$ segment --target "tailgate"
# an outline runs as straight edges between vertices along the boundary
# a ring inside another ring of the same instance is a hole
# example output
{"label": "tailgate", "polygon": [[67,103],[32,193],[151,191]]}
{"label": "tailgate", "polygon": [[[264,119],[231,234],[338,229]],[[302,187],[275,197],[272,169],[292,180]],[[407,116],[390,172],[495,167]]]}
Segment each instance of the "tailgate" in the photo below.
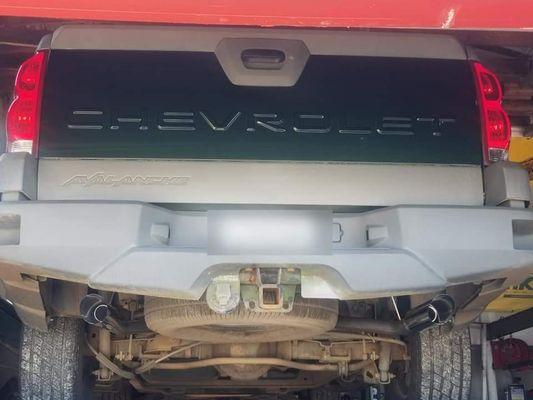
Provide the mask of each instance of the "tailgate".
{"label": "tailgate", "polygon": [[[463,203],[477,203],[480,197],[481,139],[473,76],[463,49],[453,39],[443,36],[351,32],[189,28],[89,27],[67,27],[58,31],[53,38],[45,82],[39,150],[46,181],[40,183],[40,197],[51,198],[54,187],[61,186],[59,195],[77,199],[76,186],[91,198],[108,197],[111,193],[94,188],[108,183],[119,194],[121,184],[111,185],[118,179],[143,181],[141,163],[118,164],[109,160],[166,160],[167,164],[150,168],[154,185],[171,180],[183,187],[192,181],[191,168],[180,174],[180,165],[167,162],[222,160],[226,162],[279,163],[339,163],[352,170],[348,175],[356,185],[364,172],[366,181],[372,181],[372,168],[357,169],[362,164],[390,165],[379,173],[390,178],[384,184],[426,174],[420,170],[413,174],[412,167],[459,166],[469,169],[467,181],[460,183],[462,190],[470,185]],[[58,169],[56,160],[63,158],[104,159],[99,167],[80,167],[77,174],[61,175],[61,183],[54,176]],[[352,194],[345,199],[333,199],[325,204],[369,203]],[[333,190],[325,173],[313,189]],[[256,177],[277,190],[268,171]],[[378,196],[384,197],[387,187],[377,188]],[[418,198],[416,202],[431,203],[437,200]],[[293,179],[301,179],[301,167]],[[279,175],[279,167],[269,169]],[[80,179],[89,185],[76,185]],[[404,195],[406,203],[414,200]],[[198,201],[193,195],[187,201]],[[433,186],[425,184],[429,193]],[[438,176],[446,179],[446,172]]]}
{"label": "tailgate", "polygon": [[469,63],[464,59],[447,59],[412,57],[408,48],[393,58],[376,49],[377,56],[351,54],[350,49],[339,47],[335,54],[309,54],[314,38],[277,39],[274,32],[271,39],[222,38],[214,51],[201,51],[202,43],[191,51],[179,50],[180,46],[191,47],[176,35],[176,50],[51,49],[44,92],[40,149],[41,157],[96,157],[198,159],[225,159],[474,164],[480,164],[480,131],[473,78]]}

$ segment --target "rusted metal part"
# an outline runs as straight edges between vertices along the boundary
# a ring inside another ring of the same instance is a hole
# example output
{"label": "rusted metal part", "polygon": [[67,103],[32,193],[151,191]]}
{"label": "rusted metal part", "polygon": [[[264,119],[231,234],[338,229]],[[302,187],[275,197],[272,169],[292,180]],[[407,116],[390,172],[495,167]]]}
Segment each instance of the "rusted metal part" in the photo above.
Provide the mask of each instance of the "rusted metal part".
{"label": "rusted metal part", "polygon": [[[270,369],[270,365],[242,364],[232,364],[230,365],[217,365],[216,367],[221,376],[228,377],[239,380],[256,380],[267,373]],[[261,343],[249,343],[247,344],[233,344],[229,345],[229,353],[232,358],[247,357],[256,357],[260,352]]]}
{"label": "rusted metal part", "polygon": [[[392,345],[392,351],[391,356],[393,360],[405,360],[407,356],[406,344],[399,340],[390,338],[364,335],[350,335],[349,339],[340,341],[322,340],[310,340],[288,341],[273,343],[216,344],[183,342],[161,339],[157,336],[153,339],[113,340],[112,345],[112,353],[114,357],[128,364],[133,358],[126,356],[130,353],[136,359],[142,361],[164,360],[173,358],[201,360],[215,358],[248,357],[273,357],[287,360],[310,361],[319,361],[325,363],[345,362],[370,358],[375,354],[379,354],[381,343],[388,343]],[[143,365],[142,372],[147,368]]]}
{"label": "rusted metal part", "polygon": [[[99,331],[99,345],[98,349],[100,353],[109,359],[111,352],[111,332],[106,329],[102,328]],[[102,363],[100,363],[100,368],[98,371],[98,379],[104,381],[108,381],[111,376],[111,371]]]}
{"label": "rusted metal part", "polygon": [[341,332],[352,332],[357,331],[370,332],[374,332],[381,334],[396,336],[406,335],[410,332],[401,321],[383,321],[371,319],[364,319],[344,318],[340,317],[334,330]]}
{"label": "rusted metal part", "polygon": [[230,365],[217,365],[216,368],[218,370],[222,377],[230,377],[231,379],[244,380],[257,380],[269,372],[270,366],[268,365],[259,365],[251,364],[253,365],[239,364],[232,364]]}
{"label": "rusted metal part", "polygon": [[[335,364],[315,364],[284,360],[279,358],[271,357],[252,358],[238,357],[234,358],[230,357],[217,358],[202,360],[183,362],[158,363],[152,369],[181,370],[195,369],[213,366],[230,365],[267,365],[280,367],[297,369],[307,371],[339,371],[339,366]],[[348,364],[348,372],[353,373],[357,372],[368,366],[374,360],[364,360],[362,361]]]}
{"label": "rusted metal part", "polygon": [[152,373],[145,374],[140,377],[130,381],[137,391],[145,393],[152,392],[162,392],[167,393],[173,389],[181,391],[188,387],[188,392],[215,393],[221,389],[227,389],[244,391],[261,389],[267,392],[277,393],[280,387],[293,391],[323,386],[337,377],[337,372],[321,372],[299,371],[293,376],[289,377],[243,381],[238,381],[226,379],[222,379],[204,378],[198,377],[192,380],[178,380],[172,373],[172,371],[163,371],[165,374],[158,374],[159,371],[152,371]]}
{"label": "rusted metal part", "polygon": [[343,0],[337,1],[334,5],[327,1],[293,1],[275,0],[267,2],[253,2],[238,0],[215,2],[208,0],[189,1],[157,0],[136,3],[134,8],[127,0],[48,0],[44,8],[41,0],[4,0],[0,5],[0,15],[49,18],[162,23],[272,26],[287,26],[329,28],[366,27],[450,29],[482,29],[529,30],[533,28],[533,17],[530,0],[494,0],[489,2],[482,0],[436,0],[429,2],[425,0],[404,0],[400,4],[395,0],[363,0],[359,1]]}
{"label": "rusted metal part", "polygon": [[134,373],[121,368],[117,365],[105,355],[98,351],[90,344],[89,340],[86,340],[86,345],[89,351],[93,354],[97,361],[98,361],[116,375],[126,379],[132,379],[135,377]]}
{"label": "rusted metal part", "polygon": [[[305,340],[270,343],[217,344],[180,341],[157,336],[150,339],[131,339],[113,340],[112,345],[112,354],[114,359],[122,362],[125,369],[117,372],[135,374],[135,384],[144,391],[156,390],[150,382],[146,386],[142,381],[152,377],[156,370],[181,371],[213,367],[217,369],[219,374],[214,374],[210,379],[208,387],[218,387],[221,381],[219,377],[230,377],[232,382],[265,382],[273,378],[263,378],[271,368],[278,368],[283,371],[288,369],[344,377],[363,372],[371,375],[380,382],[388,383],[393,376],[387,370],[392,360],[399,361],[407,360],[408,356],[405,343],[397,339],[357,334],[351,334],[342,340],[334,341],[332,337],[319,340]],[[99,361],[104,358],[104,365],[113,371],[108,364],[112,361],[100,353]],[[310,383],[305,378],[303,382],[296,380],[294,384],[309,387]],[[195,378],[195,384],[188,385],[195,388],[204,387],[203,382],[200,386]],[[379,362],[381,375],[374,373],[377,369],[377,362]],[[269,388],[277,386],[268,384]],[[197,379],[207,379],[201,376]],[[293,378],[287,376],[284,380]]]}
{"label": "rusted metal part", "polygon": [[378,365],[379,375],[379,379],[380,383],[384,384],[388,384],[394,376],[389,372],[390,364],[391,366],[391,361],[392,347],[390,343],[383,342],[380,346],[379,360]]}
{"label": "rusted metal part", "polygon": [[166,354],[139,367],[135,371],[135,373],[140,374],[144,373],[150,370],[158,367],[165,360],[173,356],[180,354],[189,349],[196,347],[199,343],[192,343],[190,344],[176,349],[171,352]]}

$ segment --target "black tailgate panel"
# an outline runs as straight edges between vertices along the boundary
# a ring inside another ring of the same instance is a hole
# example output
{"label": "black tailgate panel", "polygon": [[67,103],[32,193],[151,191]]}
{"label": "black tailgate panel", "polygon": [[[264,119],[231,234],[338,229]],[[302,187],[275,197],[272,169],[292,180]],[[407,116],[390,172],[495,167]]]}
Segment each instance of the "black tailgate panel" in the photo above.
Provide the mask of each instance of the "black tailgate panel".
{"label": "black tailgate panel", "polygon": [[39,154],[43,157],[82,157],[275,160],[480,164],[481,160],[480,125],[475,99],[475,89],[469,64],[465,61],[373,57],[311,56],[295,87],[254,87],[236,86],[229,82],[214,53],[169,52],[53,50],[48,65],[43,103]]}

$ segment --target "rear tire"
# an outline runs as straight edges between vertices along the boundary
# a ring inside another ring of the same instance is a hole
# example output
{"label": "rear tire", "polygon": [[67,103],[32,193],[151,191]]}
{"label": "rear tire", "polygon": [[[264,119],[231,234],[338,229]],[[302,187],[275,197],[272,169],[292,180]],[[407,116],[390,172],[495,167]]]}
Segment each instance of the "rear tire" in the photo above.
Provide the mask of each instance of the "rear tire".
{"label": "rear tire", "polygon": [[470,396],[471,374],[471,352],[469,329],[453,330],[448,326],[440,326],[414,335],[410,342],[410,348],[411,358],[408,371],[405,375],[402,371],[403,362],[396,364],[391,371],[398,375],[389,386],[387,393],[389,399],[420,400],[468,400]]}
{"label": "rear tire", "polygon": [[83,338],[83,320],[71,318],[57,318],[50,326],[47,332],[43,332],[24,325],[22,333],[20,368],[20,394],[21,400],[43,400],[47,399],[80,400],[87,398],[88,390],[88,380],[84,379],[81,347]]}

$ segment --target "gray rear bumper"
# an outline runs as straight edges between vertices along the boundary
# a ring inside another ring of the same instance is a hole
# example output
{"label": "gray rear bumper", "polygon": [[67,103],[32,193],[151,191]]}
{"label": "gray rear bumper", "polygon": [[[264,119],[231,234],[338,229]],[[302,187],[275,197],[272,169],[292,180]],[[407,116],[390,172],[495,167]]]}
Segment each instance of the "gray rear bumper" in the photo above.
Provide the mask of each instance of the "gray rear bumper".
{"label": "gray rear bumper", "polygon": [[121,202],[26,202],[4,202],[0,204],[0,278],[6,280],[5,273],[23,272],[28,274],[84,283],[93,288],[149,295],[198,299],[216,275],[236,271],[252,264],[300,267],[302,274],[302,294],[306,297],[332,297],[342,299],[355,299],[435,291],[451,285],[504,277],[533,269],[533,211],[524,209],[478,207],[398,206],[357,214],[320,213],[337,233],[330,246],[303,254],[229,254],[212,250],[208,233],[208,212],[175,212],[143,203]]}

